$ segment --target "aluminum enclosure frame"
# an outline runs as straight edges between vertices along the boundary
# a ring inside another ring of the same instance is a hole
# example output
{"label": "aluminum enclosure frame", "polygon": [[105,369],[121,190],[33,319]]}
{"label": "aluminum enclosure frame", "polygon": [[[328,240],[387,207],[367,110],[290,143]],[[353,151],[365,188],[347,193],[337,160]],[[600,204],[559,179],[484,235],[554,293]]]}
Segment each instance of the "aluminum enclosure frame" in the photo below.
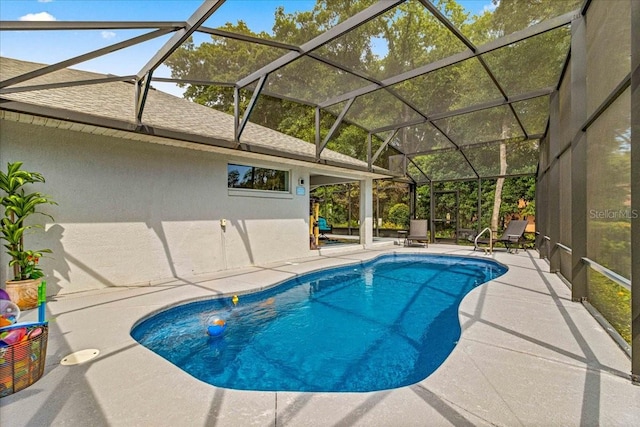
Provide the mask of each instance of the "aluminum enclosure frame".
{"label": "aluminum enclosure frame", "polygon": [[[379,89],[386,89],[397,99],[419,114],[422,118],[420,122],[399,123],[393,127],[397,130],[418,123],[433,123],[437,119],[451,117],[498,106],[507,105],[525,137],[529,137],[512,103],[550,93],[549,88],[514,97],[508,96],[489,67],[480,55],[499,49],[571,23],[580,14],[577,10],[539,23],[481,46],[477,47],[428,0],[418,1],[459,40],[467,47],[466,51],[381,81],[376,81],[356,71],[319,57],[315,52],[320,47],[366,23],[401,4],[407,0],[379,1],[313,39],[299,46],[238,34],[205,26],[206,20],[223,4],[225,0],[206,0],[188,20],[183,22],[40,22],[0,21],[0,31],[122,29],[156,29],[155,32],[65,61],[45,67],[27,75],[18,76],[0,82],[0,94],[30,89],[14,87],[16,83],[30,80],[34,78],[141,42],[146,39],[174,32],[173,36],[137,73],[135,79],[136,120],[140,128],[144,128],[143,114],[146,101],[146,94],[152,82],[180,82],[180,79],[153,77],[153,70],[192,34],[196,32],[290,50],[290,52],[251,74],[234,82],[194,81],[193,84],[221,84],[240,89],[255,81],[264,80],[269,74],[302,57],[314,58],[334,66],[341,71],[372,81],[372,85],[331,100],[315,104],[316,108],[324,108],[336,103],[351,99],[350,104],[358,97]],[[502,95],[501,100],[472,106],[452,112],[440,112],[428,116],[392,90],[389,86],[474,57],[479,60],[488,75]],[[316,143],[317,158],[329,141],[330,137],[341,123],[351,123],[344,118],[347,109],[337,117],[329,136]],[[234,120],[238,124],[235,134],[239,144],[244,124],[250,119],[251,109],[246,110],[243,118],[236,107]],[[460,146],[441,129],[438,130],[449,140],[454,148],[459,151],[474,172],[476,178],[482,178]],[[371,168],[381,153],[373,153],[366,159]],[[279,97],[263,88],[254,92],[255,99],[262,94]],[[30,90],[42,90],[50,87],[35,84]],[[308,103],[291,97],[281,97],[295,102]],[[368,130],[375,135],[382,129]],[[414,154],[400,150],[395,150],[406,155]],[[122,76],[123,80],[130,80],[132,76]],[[76,82],[69,82],[69,86],[80,84]],[[59,83],[54,87],[65,87]],[[103,82],[99,80],[88,84]]]}

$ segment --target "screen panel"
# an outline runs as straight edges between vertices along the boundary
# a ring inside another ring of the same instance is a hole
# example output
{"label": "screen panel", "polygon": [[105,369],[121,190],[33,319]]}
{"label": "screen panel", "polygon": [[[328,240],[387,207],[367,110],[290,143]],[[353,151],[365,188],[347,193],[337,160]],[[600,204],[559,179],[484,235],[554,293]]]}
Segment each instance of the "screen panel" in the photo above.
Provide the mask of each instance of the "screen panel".
{"label": "screen panel", "polygon": [[634,214],[631,209],[631,154],[630,89],[627,89],[587,130],[587,215],[587,257],[627,278],[631,278],[631,218]]}
{"label": "screen panel", "polygon": [[561,72],[569,51],[571,35],[570,26],[564,26],[559,28],[504,47],[482,55],[494,75],[505,91],[508,97],[524,94],[537,89],[557,86]]}
{"label": "screen panel", "polygon": [[512,105],[518,116],[528,135],[539,135],[545,132],[549,116],[549,96],[544,96],[513,103]]}
{"label": "screen panel", "polygon": [[429,154],[422,154],[411,158],[426,174],[431,179],[436,181],[456,179],[473,178],[477,178],[476,174],[460,152],[455,150],[447,150]]}
{"label": "screen panel", "polygon": [[473,105],[502,98],[502,95],[479,62],[475,57],[467,60],[405,81],[392,86],[392,88],[418,108],[424,113],[429,116],[463,108]]}
{"label": "screen panel", "polygon": [[443,131],[458,145],[463,145],[507,139],[523,137],[524,135],[517,121],[508,106],[504,105],[497,107],[478,111],[466,114],[441,119],[433,122]]}
{"label": "screen panel", "polygon": [[590,116],[615,88],[631,71],[631,2],[623,0],[611,0],[606,2],[595,2],[590,6],[589,17],[598,17],[598,19],[589,19],[586,27],[587,47],[587,115]]}
{"label": "screen panel", "polygon": [[417,0],[409,0],[341,36],[314,51],[314,53],[340,64],[348,69],[362,73],[371,78],[381,80],[416,68],[465,50],[466,46],[460,41]]}
{"label": "screen panel", "polygon": [[344,118],[369,130],[374,130],[379,128],[406,122],[419,120],[423,118],[416,112],[390,93],[385,89],[381,89],[358,97],[353,104]]}

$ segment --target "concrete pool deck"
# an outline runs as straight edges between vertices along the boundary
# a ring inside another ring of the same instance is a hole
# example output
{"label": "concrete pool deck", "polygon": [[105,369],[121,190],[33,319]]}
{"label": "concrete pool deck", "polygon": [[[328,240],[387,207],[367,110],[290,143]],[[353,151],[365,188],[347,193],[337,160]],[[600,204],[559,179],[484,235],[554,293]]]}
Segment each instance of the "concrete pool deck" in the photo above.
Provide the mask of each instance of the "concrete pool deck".
{"label": "concrete pool deck", "polygon": [[[322,256],[265,266],[201,276],[160,281],[144,287],[111,288],[55,297],[46,304],[50,326],[46,368],[43,377],[29,388],[0,400],[0,426],[21,426],[379,426],[501,425],[506,426],[574,426],[583,425],[628,426],[640,424],[640,388],[630,383],[630,360],[581,304],[571,302],[569,288],[554,274],[548,273],[548,265],[534,250],[510,254],[501,249],[492,257],[510,268],[506,274],[473,290],[461,303],[459,316],[463,331],[459,343],[443,365],[429,377],[409,387],[371,393],[311,393],[239,391],[214,387],[197,380],[134,341],[129,334],[133,324],[153,311],[187,300],[258,289],[305,272],[366,260],[386,252],[416,252],[487,256],[463,246],[431,245],[425,249],[382,245],[374,249],[351,252],[349,248],[322,252]],[[61,366],[60,360],[71,353],[86,349],[99,349],[99,357],[75,366]],[[36,320],[36,309],[25,314],[20,320]]]}

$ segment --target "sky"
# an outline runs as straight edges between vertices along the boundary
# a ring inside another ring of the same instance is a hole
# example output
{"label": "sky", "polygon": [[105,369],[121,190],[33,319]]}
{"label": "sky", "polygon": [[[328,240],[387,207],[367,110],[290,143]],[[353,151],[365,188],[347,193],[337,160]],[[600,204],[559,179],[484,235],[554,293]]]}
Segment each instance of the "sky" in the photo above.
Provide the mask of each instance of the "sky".
{"label": "sky", "polygon": [[[200,5],[202,0],[0,0],[0,21],[32,20],[49,21],[185,21]],[[80,31],[0,31],[0,56],[48,64],[62,61],[149,32],[148,30],[84,30]],[[213,28],[242,19],[254,32],[261,31],[270,32],[273,24],[273,13],[277,6],[283,5],[286,13],[313,9],[314,0],[227,0],[204,25]],[[172,35],[167,35],[93,60],[77,64],[74,68],[106,74],[125,75],[135,74]],[[478,14],[485,10],[493,10],[492,0],[457,0],[460,4],[473,14]],[[178,96],[182,96],[182,90],[171,84],[153,82],[153,86]],[[154,77],[170,77],[170,69],[161,65],[154,73]],[[201,35],[199,40],[206,40],[209,36]]]}

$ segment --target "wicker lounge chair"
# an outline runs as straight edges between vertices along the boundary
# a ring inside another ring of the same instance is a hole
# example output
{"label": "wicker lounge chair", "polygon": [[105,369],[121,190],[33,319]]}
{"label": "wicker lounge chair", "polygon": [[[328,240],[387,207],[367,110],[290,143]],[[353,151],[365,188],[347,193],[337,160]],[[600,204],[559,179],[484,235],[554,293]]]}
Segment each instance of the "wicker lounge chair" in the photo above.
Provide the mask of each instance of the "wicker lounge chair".
{"label": "wicker lounge chair", "polygon": [[428,220],[415,220],[411,219],[410,222],[409,232],[404,241],[404,246],[414,245],[414,242],[421,245],[428,246]]}

